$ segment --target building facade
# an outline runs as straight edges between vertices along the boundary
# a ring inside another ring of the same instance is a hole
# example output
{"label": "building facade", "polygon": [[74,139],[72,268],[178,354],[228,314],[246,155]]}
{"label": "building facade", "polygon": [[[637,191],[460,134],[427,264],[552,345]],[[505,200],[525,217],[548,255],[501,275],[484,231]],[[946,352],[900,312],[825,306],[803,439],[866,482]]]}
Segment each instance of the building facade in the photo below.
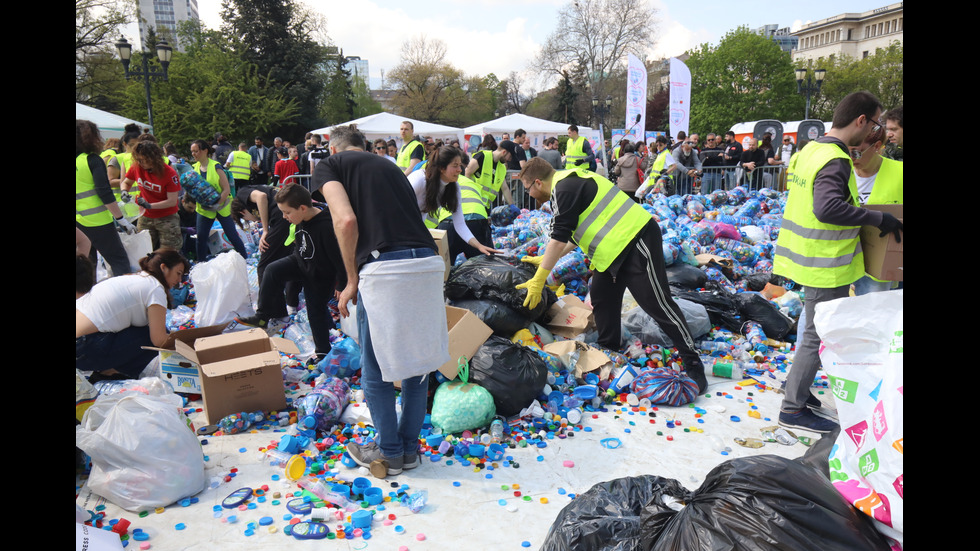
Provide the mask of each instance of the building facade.
{"label": "building facade", "polygon": [[792,52],[794,62],[804,62],[808,60],[833,59],[843,56],[860,59],[873,55],[878,48],[884,48],[896,41],[903,44],[904,23],[903,16],[903,1],[861,13],[845,13],[807,24],[793,34],[798,40],[797,46]]}
{"label": "building facade", "polygon": [[177,41],[177,26],[180,22],[199,19],[198,4],[197,0],[138,0],[139,14],[140,49],[145,49],[149,28],[152,27],[157,36],[165,39],[178,50],[183,50],[181,46]]}

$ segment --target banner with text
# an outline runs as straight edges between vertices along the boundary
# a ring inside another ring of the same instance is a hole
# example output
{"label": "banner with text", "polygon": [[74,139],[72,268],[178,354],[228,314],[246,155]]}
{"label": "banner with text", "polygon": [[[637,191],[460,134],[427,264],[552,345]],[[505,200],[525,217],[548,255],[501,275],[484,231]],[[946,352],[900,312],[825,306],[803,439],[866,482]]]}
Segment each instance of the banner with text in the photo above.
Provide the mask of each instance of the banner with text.
{"label": "banner with text", "polygon": [[690,70],[684,63],[676,58],[670,58],[670,107],[669,114],[670,134],[672,138],[676,139],[678,132],[683,131],[689,134],[690,112],[691,78]]}
{"label": "banner with text", "polygon": [[627,84],[625,118],[626,137],[634,141],[642,140],[645,127],[645,114],[647,99],[647,69],[641,60],[631,53],[628,57],[628,75]]}

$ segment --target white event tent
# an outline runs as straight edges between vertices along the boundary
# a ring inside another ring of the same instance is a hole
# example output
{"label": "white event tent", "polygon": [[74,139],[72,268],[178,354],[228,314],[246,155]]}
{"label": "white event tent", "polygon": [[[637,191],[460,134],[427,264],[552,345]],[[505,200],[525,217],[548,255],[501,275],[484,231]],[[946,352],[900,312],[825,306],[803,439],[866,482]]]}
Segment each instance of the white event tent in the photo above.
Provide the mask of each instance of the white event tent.
{"label": "white event tent", "polygon": [[85,105],[76,102],[76,119],[89,120],[95,123],[99,129],[103,139],[114,138],[121,138],[124,128],[127,124],[134,123],[138,125],[140,129],[149,128],[148,124],[123,117]]}
{"label": "white event tent", "polygon": [[[502,134],[507,132],[513,139],[514,131],[523,128],[531,142],[532,147],[539,148],[546,137],[556,137],[560,135],[567,135],[569,125],[565,123],[555,122],[518,113],[517,113],[468,127],[462,130],[473,149],[478,146],[484,135],[491,134],[499,141]],[[591,136],[593,129],[579,124],[580,135]],[[474,144],[472,136],[477,138]]]}
{"label": "white event tent", "polygon": [[401,146],[401,140],[399,130],[402,121],[409,121],[414,125],[414,135],[430,137],[446,141],[450,139],[462,139],[463,129],[438,124],[430,123],[383,112],[343,123],[310,131],[315,134],[321,134],[328,137],[334,127],[354,124],[370,141],[380,138],[387,140],[393,139]]}

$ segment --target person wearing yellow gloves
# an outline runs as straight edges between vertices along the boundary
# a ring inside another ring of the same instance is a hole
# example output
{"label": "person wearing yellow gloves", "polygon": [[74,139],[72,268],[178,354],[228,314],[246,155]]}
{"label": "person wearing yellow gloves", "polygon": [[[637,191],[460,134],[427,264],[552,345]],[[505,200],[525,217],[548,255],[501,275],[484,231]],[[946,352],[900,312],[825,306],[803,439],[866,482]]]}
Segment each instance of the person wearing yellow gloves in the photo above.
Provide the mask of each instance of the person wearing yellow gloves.
{"label": "person wearing yellow gloves", "polygon": [[538,266],[534,278],[515,287],[528,290],[523,306],[533,309],[540,301],[547,277],[559,259],[578,245],[591,260],[593,274],[590,292],[600,345],[617,352],[622,346],[621,311],[624,292],[628,289],[641,308],[656,321],[679,351],[685,372],[698,386],[699,394],[706,390],[707,382],[702,363],[689,328],[680,308],[670,295],[663,256],[661,231],[658,224],[646,210],[604,177],[581,169],[556,171],[548,162],[540,158],[531,158],[518,175],[529,195],[542,203],[550,200],[553,214],[550,230],[550,239],[542,256],[522,259]]}

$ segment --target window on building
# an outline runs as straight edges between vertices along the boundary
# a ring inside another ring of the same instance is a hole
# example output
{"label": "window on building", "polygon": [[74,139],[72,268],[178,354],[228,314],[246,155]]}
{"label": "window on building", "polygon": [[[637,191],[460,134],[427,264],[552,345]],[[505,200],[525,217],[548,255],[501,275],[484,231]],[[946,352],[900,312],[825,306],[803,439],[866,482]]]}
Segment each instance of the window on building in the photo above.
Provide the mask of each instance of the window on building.
{"label": "window on building", "polygon": [[862,57],[863,59],[868,57],[869,56],[869,52],[867,51],[863,51]]}

